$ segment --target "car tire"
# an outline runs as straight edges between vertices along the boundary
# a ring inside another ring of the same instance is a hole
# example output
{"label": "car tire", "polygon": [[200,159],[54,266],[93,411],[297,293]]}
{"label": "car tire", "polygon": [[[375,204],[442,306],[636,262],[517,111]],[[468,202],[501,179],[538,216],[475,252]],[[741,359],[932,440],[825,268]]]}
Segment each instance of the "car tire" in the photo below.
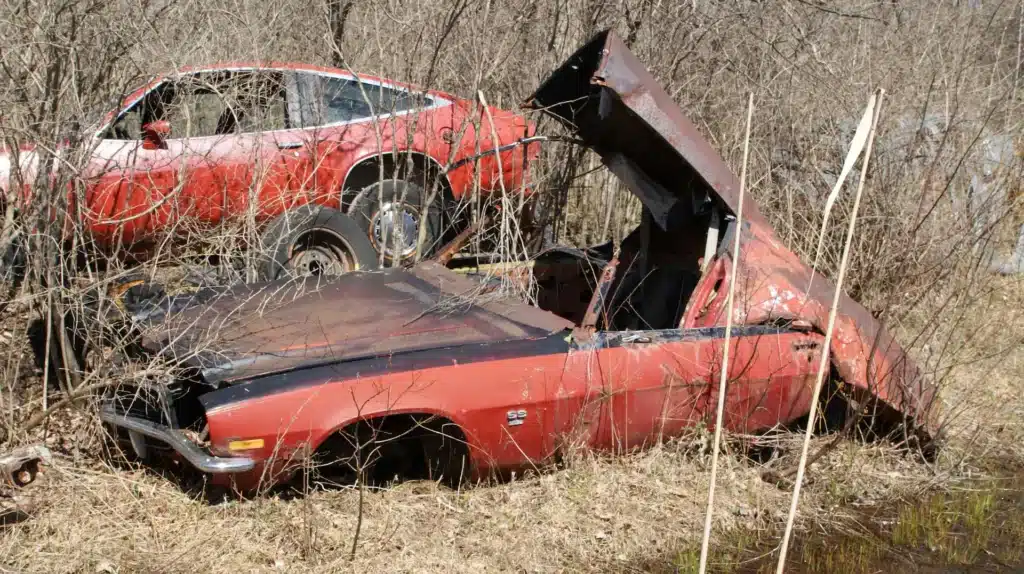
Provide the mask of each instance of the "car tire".
{"label": "car tire", "polygon": [[[386,180],[372,184],[360,192],[349,212],[358,223],[378,256],[383,253],[383,261],[389,265],[410,263],[415,259],[421,219],[427,228],[420,257],[429,257],[441,242],[441,221],[440,196],[427,207],[426,218],[421,218],[423,204],[426,199],[423,188],[415,183],[403,180]],[[393,223],[396,218],[401,218],[403,234],[398,239],[400,247],[396,255],[394,245],[395,238],[388,231],[395,228]],[[414,237],[408,238],[410,232]]]}
{"label": "car tire", "polygon": [[[115,300],[121,297],[141,280],[137,274],[132,274],[106,283],[94,285],[90,288],[62,299],[63,305],[59,306],[55,300],[49,311],[39,320],[32,322],[29,328],[29,340],[35,354],[37,367],[44,368],[48,357],[47,382],[66,390],[67,385],[78,386],[87,374],[100,366],[95,362],[101,360],[108,364],[112,360],[112,356],[99,351],[116,351],[113,356],[123,359],[122,345],[131,345],[130,333],[125,328],[123,311]],[[47,320],[49,320],[49,335],[47,335]],[[62,307],[63,317],[59,314]]]}
{"label": "car tire", "polygon": [[315,205],[307,205],[282,213],[268,225],[262,236],[262,247],[265,255],[260,271],[261,279],[272,280],[289,276],[327,275],[332,276],[358,270],[372,270],[377,268],[377,255],[361,227],[351,218],[332,208]]}
{"label": "car tire", "polygon": [[137,454],[132,445],[130,436],[127,430],[107,423],[103,423],[103,441],[102,445],[109,461],[122,468],[129,468],[133,465],[144,462]]}

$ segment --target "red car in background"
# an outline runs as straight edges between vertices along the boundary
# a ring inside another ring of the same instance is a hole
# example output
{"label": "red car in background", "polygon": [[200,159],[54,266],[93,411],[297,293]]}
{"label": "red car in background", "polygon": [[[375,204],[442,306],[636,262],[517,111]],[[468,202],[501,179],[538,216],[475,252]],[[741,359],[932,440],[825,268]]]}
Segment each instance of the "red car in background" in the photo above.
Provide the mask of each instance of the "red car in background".
{"label": "red car in background", "polygon": [[[108,114],[92,140],[88,162],[81,175],[86,184],[79,216],[68,221],[82,221],[98,247],[109,252],[122,245],[145,255],[171,235],[181,238],[225,221],[247,217],[259,224],[267,257],[262,274],[270,279],[286,268],[316,272],[341,272],[374,264],[382,251],[389,261],[407,262],[415,256],[421,223],[425,226],[423,254],[442,242],[446,223],[464,224],[451,216],[450,205],[471,194],[478,180],[481,192],[525,189],[527,161],[537,155],[536,144],[529,148],[514,143],[533,134],[534,127],[520,115],[479,105],[436,90],[423,90],[397,82],[319,66],[272,64],[222,65],[190,69],[158,78],[124,99],[122,107]],[[8,190],[18,185],[10,177],[19,173],[21,182],[32,182],[38,157],[34,151],[22,151],[16,160],[21,169],[12,171],[10,154],[0,154],[0,186]]]}

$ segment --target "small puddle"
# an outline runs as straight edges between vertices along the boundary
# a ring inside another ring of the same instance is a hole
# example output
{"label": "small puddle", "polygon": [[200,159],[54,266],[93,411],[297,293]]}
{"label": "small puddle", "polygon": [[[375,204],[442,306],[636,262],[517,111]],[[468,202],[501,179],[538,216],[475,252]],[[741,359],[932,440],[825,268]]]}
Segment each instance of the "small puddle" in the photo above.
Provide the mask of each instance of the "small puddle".
{"label": "small puddle", "polygon": [[[786,572],[790,574],[863,574],[883,572],[958,573],[1024,572],[1024,473],[1017,471],[1005,478],[974,482],[951,491],[928,494],[913,502],[860,509],[856,519],[836,525],[824,525],[815,532],[796,536],[788,554]],[[713,553],[714,564],[709,571],[734,574],[775,573],[780,532],[737,531],[728,535]],[[650,572],[696,572],[700,550],[688,548],[675,555],[641,565],[642,570]]]}

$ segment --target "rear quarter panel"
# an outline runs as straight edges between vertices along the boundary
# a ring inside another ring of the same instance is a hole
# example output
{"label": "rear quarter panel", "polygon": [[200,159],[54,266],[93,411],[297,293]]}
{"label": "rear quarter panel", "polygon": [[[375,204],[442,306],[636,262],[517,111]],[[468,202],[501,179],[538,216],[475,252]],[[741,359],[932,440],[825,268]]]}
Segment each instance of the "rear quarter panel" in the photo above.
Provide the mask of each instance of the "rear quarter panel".
{"label": "rear quarter panel", "polygon": [[[937,386],[921,372],[905,350],[870,312],[844,293],[840,293],[830,349],[830,359],[840,378],[852,387],[861,389],[911,420],[928,441],[941,433]],[[754,324],[797,320],[805,323],[822,333],[826,331],[835,291],[834,285],[821,275],[812,273],[799,257],[782,243],[770,228],[756,224],[744,227],[743,242],[737,276],[733,324]],[[724,301],[728,285],[727,279],[718,286],[718,304],[708,305],[708,313],[687,326],[725,325]],[[705,283],[714,279],[706,273],[700,282]]]}
{"label": "rear quarter panel", "polygon": [[[346,178],[353,167],[367,159],[410,151],[427,156],[439,166],[446,166],[451,146],[442,138],[442,132],[450,128],[452,121],[452,104],[434,108],[406,113],[375,121],[371,119],[344,124],[306,129],[307,136],[311,142],[302,158],[295,160],[294,172],[311,174],[311,178],[293,177],[297,185],[292,185],[280,195],[302,193],[309,189],[315,190],[315,201],[337,208],[340,199],[340,191],[344,189]],[[268,190],[265,201],[273,201],[274,190]],[[395,160],[402,161],[401,157],[396,155]]]}
{"label": "rear quarter panel", "polygon": [[[506,145],[535,134],[535,125],[519,114],[490,106],[488,114],[481,106],[474,106],[469,102],[461,101],[456,104],[453,120],[457,151],[455,159],[470,158],[487,151]],[[478,183],[481,191],[488,193],[506,192],[512,194],[522,190],[529,193],[529,163],[538,157],[540,143],[533,143],[525,146],[520,145],[498,153],[485,154],[451,171],[449,177],[456,198],[472,191]]]}

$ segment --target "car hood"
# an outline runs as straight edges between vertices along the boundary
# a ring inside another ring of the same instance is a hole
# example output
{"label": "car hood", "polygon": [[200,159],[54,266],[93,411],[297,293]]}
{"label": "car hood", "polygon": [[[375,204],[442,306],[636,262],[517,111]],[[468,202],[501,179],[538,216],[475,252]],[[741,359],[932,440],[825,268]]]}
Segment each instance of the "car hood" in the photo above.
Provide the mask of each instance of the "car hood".
{"label": "car hood", "polygon": [[[598,34],[573,54],[540,85],[523,106],[542,111],[572,130],[602,158],[611,171],[615,172],[651,212],[652,216],[664,227],[673,204],[691,194],[694,187],[701,188],[711,196],[716,197],[734,214],[739,210],[739,179],[669,95],[614,32],[605,31]],[[755,203],[748,198],[744,204],[744,218],[751,222],[766,223]]]}
{"label": "car hood", "polygon": [[326,282],[315,278],[236,286],[218,291],[208,291],[182,305],[173,298],[163,299],[160,307],[137,313],[135,318],[142,332],[142,344],[147,350],[201,371],[204,380],[210,383],[228,382],[320,364],[434,348],[542,337],[571,328],[573,324],[519,301],[503,298],[494,293],[484,292],[480,284],[428,261],[408,270],[395,269],[373,272],[353,272]]}
{"label": "car hood", "polygon": [[[576,133],[647,207],[655,221],[665,228],[674,202],[682,201],[695,184],[734,214],[740,210],[739,179],[619,37],[612,31],[603,31],[580,48],[540,86],[524,105],[547,113]],[[836,287],[824,277],[816,274],[783,244],[748,194],[744,200],[741,256],[737,280],[736,325],[788,321],[804,324],[824,333]],[[903,348],[864,307],[842,292],[840,297],[831,353],[833,363],[843,380],[875,397],[912,420],[932,438],[939,430],[935,406],[937,394],[934,385],[923,377]],[[724,239],[717,257],[720,262],[728,262],[730,240]],[[705,317],[702,326],[725,325],[725,315]],[[701,282],[719,281],[706,272]]]}

